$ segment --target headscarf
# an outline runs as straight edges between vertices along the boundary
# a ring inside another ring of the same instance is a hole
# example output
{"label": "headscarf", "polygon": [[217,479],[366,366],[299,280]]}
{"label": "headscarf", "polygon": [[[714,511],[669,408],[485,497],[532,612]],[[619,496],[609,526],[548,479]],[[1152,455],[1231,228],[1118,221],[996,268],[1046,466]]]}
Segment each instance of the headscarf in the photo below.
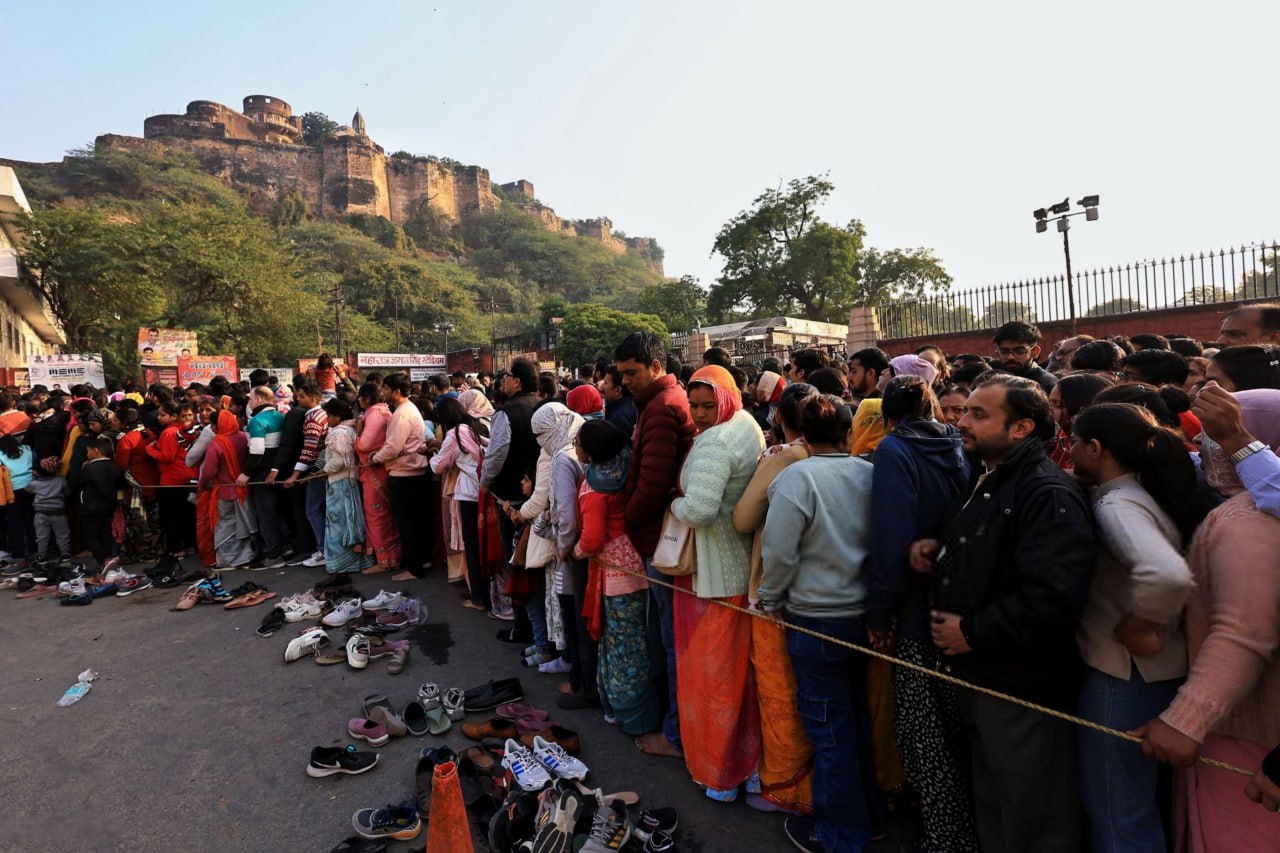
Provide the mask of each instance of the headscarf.
{"label": "headscarf", "polygon": [[458,401],[470,416],[481,419],[486,419],[491,417],[494,411],[494,407],[483,392],[478,389],[469,389],[458,396]]}
{"label": "headscarf", "polygon": [[[1233,395],[1241,405],[1243,425],[1246,431],[1275,451],[1280,452],[1280,389],[1255,389],[1237,392]],[[1201,438],[1201,465],[1205,472],[1208,484],[1218,491],[1229,496],[1233,496],[1245,490],[1233,465],[1219,444],[1204,433]]]}
{"label": "headscarf", "polygon": [[597,492],[608,494],[619,492],[625,487],[631,456],[631,449],[624,446],[615,458],[602,463],[591,463],[586,466],[585,477],[591,488]]}
{"label": "headscarf", "polygon": [[56,456],[49,456],[40,460],[38,464],[41,470],[48,474],[55,474],[60,464],[60,458]]}
{"label": "headscarf", "polygon": [[566,399],[566,405],[572,411],[580,415],[586,420],[600,419],[604,417],[604,401],[599,391],[593,385],[585,384],[574,388],[568,392]]}
{"label": "headscarf", "polygon": [[882,398],[868,398],[861,401],[855,413],[853,422],[851,455],[858,456],[875,450],[888,431],[882,415]]}
{"label": "headscarf", "polygon": [[729,371],[719,365],[707,365],[694,372],[689,382],[690,389],[694,384],[705,384],[713,389],[718,402],[716,425],[720,425],[733,417],[742,407],[741,392]]}
{"label": "headscarf", "polygon": [[758,399],[763,403],[773,405],[779,402],[783,392],[787,386],[787,382],[780,374],[770,371],[765,371],[759,376],[756,385]]}
{"label": "headscarf", "polygon": [[[227,410],[222,410],[216,413],[214,441],[218,443],[228,472],[233,482],[240,476],[241,472],[238,457],[230,436],[240,431],[239,421],[234,414]],[[237,502],[244,503],[248,494],[248,487],[236,485]]]}
{"label": "headscarf", "polygon": [[893,369],[895,375],[913,375],[921,377],[927,384],[932,385],[937,377],[937,369],[931,362],[918,355],[909,354],[896,357],[890,360],[890,364]]}
{"label": "headscarf", "polygon": [[560,450],[571,447],[572,442],[583,422],[583,418],[560,403],[552,402],[543,405],[536,410],[531,419],[531,428],[541,449],[550,456],[555,456]]}
{"label": "headscarf", "polygon": [[96,408],[85,414],[86,425],[94,423],[101,423],[105,428],[110,422],[113,414],[108,408]]}

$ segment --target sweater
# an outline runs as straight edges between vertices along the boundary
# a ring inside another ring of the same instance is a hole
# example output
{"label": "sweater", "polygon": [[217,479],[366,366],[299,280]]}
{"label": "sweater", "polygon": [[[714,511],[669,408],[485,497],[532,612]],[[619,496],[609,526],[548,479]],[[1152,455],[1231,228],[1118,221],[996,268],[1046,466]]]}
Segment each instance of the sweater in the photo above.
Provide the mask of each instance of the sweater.
{"label": "sweater", "polygon": [[[217,441],[211,441],[207,447],[200,470],[199,488],[213,488],[216,499],[230,501],[238,499],[237,489],[225,456],[222,443]],[[239,471],[244,472],[248,457],[248,438],[244,432],[237,432],[229,436],[237,457]]]}
{"label": "sweater", "polygon": [[719,598],[746,595],[750,571],[750,541],[733,527],[733,509],[743,494],[755,470],[757,460],[764,447],[763,434],[749,413],[739,410],[731,419],[704,430],[695,438],[678,478],[683,494],[671,503],[671,514],[691,528],[694,537],[697,569],[692,588],[700,598]]}
{"label": "sweater", "polygon": [[631,447],[638,416],[638,411],[634,398],[629,395],[625,395],[616,401],[605,404],[605,417],[607,421],[614,424],[622,433],[625,437],[627,446]]}
{"label": "sweater", "polygon": [[612,567],[607,558],[601,561],[602,553],[609,556],[612,549],[624,554],[631,547],[631,559],[637,561],[629,570],[642,573],[644,569],[628,539],[625,526],[625,496],[620,492],[607,493],[597,491],[583,478],[578,497],[581,533],[574,554],[590,557],[590,570],[603,572],[603,591],[606,596],[625,595],[649,588],[647,579]]}
{"label": "sweater", "polygon": [[185,456],[178,444],[179,427],[175,424],[170,424],[163,431],[155,443],[145,449],[149,456],[156,461],[160,471],[160,485],[188,485],[198,477],[196,470],[186,464]]}
{"label": "sweater", "polygon": [[110,458],[98,458],[85,464],[81,477],[80,494],[81,512],[85,515],[113,514],[118,505],[118,492],[125,488],[124,472]]}
{"label": "sweater", "polygon": [[1191,667],[1186,681],[1160,719],[1199,743],[1211,732],[1269,747],[1280,741],[1280,603],[1280,521],[1258,511],[1248,493],[1240,493],[1214,510],[1197,530],[1188,553],[1195,587],[1187,603],[1184,617]]}
{"label": "sweater", "polygon": [[[1131,678],[1131,661],[1146,683],[1183,677],[1187,670],[1186,640],[1180,625],[1182,609],[1193,587],[1192,575],[1180,550],[1182,536],[1174,523],[1139,482],[1135,474],[1114,478],[1094,491],[1094,518],[1101,546],[1087,604],[1077,631],[1077,641],[1085,664],[1125,682]],[[1116,637],[1114,629],[1129,611],[1140,617],[1164,625],[1164,647],[1152,656],[1134,657]]]}
{"label": "sweater", "polygon": [[762,542],[763,528],[769,504],[768,489],[778,474],[794,463],[808,457],[808,451],[801,442],[776,446],[762,456],[755,471],[733,513],[734,526],[740,533],[753,535],[751,571],[748,590],[749,595],[755,599],[763,574]]}
{"label": "sweater", "polygon": [[269,405],[258,410],[249,421],[246,429],[248,440],[248,466],[242,471],[254,481],[261,483],[275,466],[281,441],[284,416],[275,406]]}
{"label": "sweater", "polygon": [[691,445],[696,430],[690,415],[687,396],[674,375],[664,374],[633,396],[639,413],[633,438],[633,451],[626,489],[626,522],[633,544],[643,559],[651,559],[660,537],[664,513],[675,493],[680,468]]}
{"label": "sweater", "polygon": [[871,519],[872,465],[864,460],[841,453],[816,455],[791,465],[781,472],[769,487],[769,509],[762,538],[763,578],[758,593],[762,609],[768,612],[785,606],[787,611],[810,618],[835,619],[856,617],[865,611],[867,577],[865,564]]}
{"label": "sweater", "polygon": [[64,512],[66,508],[66,500],[70,493],[68,484],[64,478],[57,476],[43,476],[34,478],[26,487],[26,491],[33,495],[33,510],[37,512]]}
{"label": "sweater", "polygon": [[437,474],[443,474],[451,469],[456,470],[458,474],[452,497],[456,500],[475,502],[479,500],[478,460],[488,439],[478,437],[469,426],[464,424],[447,432],[439,451],[430,458],[429,463],[432,471]]}
{"label": "sweater", "polygon": [[371,461],[384,465],[388,475],[399,477],[424,475],[428,465],[427,457],[422,453],[425,443],[424,423],[420,410],[411,402],[405,399],[394,411],[388,423],[386,439],[381,448],[374,453]]}
{"label": "sweater", "polygon": [[14,491],[23,490],[31,482],[35,460],[34,453],[30,447],[23,445],[19,445],[19,454],[17,458],[11,458],[4,453],[0,453],[0,464],[8,469]]}
{"label": "sweater", "polygon": [[115,448],[114,461],[136,481],[142,488],[144,498],[148,500],[154,499],[156,495],[155,488],[147,488],[160,483],[159,471],[154,461],[147,452],[149,436],[145,428],[138,426],[120,436]]}
{"label": "sweater", "polygon": [[319,471],[324,468],[325,448],[325,441],[328,430],[328,416],[321,407],[317,405],[306,411],[303,423],[303,443],[294,470],[301,476]]}

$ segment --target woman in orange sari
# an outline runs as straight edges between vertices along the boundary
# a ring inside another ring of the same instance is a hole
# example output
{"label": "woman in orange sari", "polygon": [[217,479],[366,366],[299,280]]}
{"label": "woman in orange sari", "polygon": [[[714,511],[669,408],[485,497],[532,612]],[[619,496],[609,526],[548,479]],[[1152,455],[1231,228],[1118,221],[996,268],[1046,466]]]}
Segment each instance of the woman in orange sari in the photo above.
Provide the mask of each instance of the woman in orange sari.
{"label": "woman in orange sari", "polygon": [[689,773],[713,800],[728,802],[737,798],[738,787],[752,776],[760,757],[760,718],[750,660],[752,616],[716,604],[717,599],[746,607],[751,561],[749,540],[734,528],[732,514],[754,472],[765,441],[753,417],[742,410],[741,393],[728,370],[712,364],[694,372],[688,386],[691,418],[698,430],[679,477],[680,494],[671,505],[671,514],[688,526],[695,541],[697,569],[694,575],[677,578],[682,591],[674,596],[673,617],[677,665],[681,739]]}
{"label": "woman in orange sari", "polygon": [[364,574],[380,573],[396,570],[400,567],[401,555],[400,535],[392,516],[388,491],[388,475],[383,465],[368,465],[372,457],[384,444],[391,415],[389,407],[382,400],[381,388],[373,383],[366,383],[359,389],[358,399],[361,410],[360,429],[355,446],[358,458],[362,466],[359,476],[361,482],[367,542],[366,551],[377,560],[376,565],[364,570]]}

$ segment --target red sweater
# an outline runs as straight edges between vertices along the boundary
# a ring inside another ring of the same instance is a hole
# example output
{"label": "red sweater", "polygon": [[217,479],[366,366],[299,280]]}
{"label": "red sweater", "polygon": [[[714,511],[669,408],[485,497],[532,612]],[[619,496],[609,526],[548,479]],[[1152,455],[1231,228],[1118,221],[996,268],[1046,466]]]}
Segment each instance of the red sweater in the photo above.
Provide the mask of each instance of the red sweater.
{"label": "red sweater", "polygon": [[660,537],[663,515],[675,496],[680,468],[692,442],[696,429],[691,419],[686,393],[673,374],[664,374],[634,396],[639,413],[635,433],[633,452],[626,491],[625,521],[631,539],[641,558],[650,559]]}
{"label": "red sweater", "polygon": [[[148,445],[149,433],[136,429],[124,433],[116,444],[114,462],[127,472],[142,486],[154,486],[160,482],[160,476],[156,464],[148,454]],[[151,499],[155,497],[155,489],[143,488],[144,498]]]}
{"label": "red sweater", "polygon": [[596,491],[589,486],[584,478],[579,494],[580,535],[577,547],[582,554],[593,557],[597,555],[607,543],[627,533],[624,513],[625,498],[622,492],[608,494]]}
{"label": "red sweater", "polygon": [[171,424],[164,429],[156,443],[146,448],[146,452],[159,466],[161,485],[187,485],[197,478],[199,472],[185,464],[185,453],[179,445],[178,438],[179,428],[177,424]]}

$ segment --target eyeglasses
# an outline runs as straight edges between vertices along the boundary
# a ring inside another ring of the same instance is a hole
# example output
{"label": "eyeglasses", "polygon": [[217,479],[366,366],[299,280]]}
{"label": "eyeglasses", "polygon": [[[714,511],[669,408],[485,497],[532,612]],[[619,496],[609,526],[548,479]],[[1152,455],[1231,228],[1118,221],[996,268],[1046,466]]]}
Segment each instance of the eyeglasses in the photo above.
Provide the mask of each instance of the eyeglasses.
{"label": "eyeglasses", "polygon": [[995,351],[1002,356],[1026,357],[1030,352],[1030,348],[1024,346],[1011,349],[1000,347],[996,347]]}

